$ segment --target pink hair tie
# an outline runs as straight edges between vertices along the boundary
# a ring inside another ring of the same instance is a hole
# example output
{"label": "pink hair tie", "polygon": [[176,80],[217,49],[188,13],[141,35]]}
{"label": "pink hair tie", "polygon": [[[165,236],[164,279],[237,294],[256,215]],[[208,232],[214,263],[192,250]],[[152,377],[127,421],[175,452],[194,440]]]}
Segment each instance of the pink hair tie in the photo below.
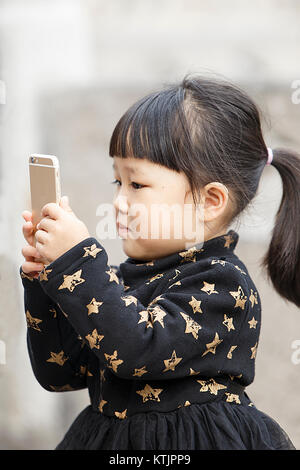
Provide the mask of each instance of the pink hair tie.
{"label": "pink hair tie", "polygon": [[267,148],[268,152],[268,158],[266,164],[267,165],[271,165],[273,158],[273,150],[271,148]]}

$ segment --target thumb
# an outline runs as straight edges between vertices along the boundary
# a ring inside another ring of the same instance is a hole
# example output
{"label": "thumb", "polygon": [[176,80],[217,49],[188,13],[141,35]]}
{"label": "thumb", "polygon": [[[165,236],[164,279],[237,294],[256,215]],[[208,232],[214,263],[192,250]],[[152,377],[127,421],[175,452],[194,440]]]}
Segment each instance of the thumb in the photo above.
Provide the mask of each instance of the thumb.
{"label": "thumb", "polygon": [[60,207],[62,208],[68,212],[73,212],[69,204],[69,200],[68,196],[62,196],[59,203]]}

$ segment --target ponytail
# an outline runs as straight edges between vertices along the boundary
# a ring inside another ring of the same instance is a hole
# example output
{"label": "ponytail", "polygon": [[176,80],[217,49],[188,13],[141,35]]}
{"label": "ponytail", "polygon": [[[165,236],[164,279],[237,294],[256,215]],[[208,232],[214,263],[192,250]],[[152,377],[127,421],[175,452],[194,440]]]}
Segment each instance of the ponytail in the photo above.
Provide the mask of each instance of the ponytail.
{"label": "ponytail", "polygon": [[280,206],[277,212],[270,245],[267,252],[261,261],[260,266],[266,269],[267,276],[272,282],[275,289],[280,296],[300,307],[300,155],[292,151],[280,148],[273,150],[273,159],[272,164],[278,171],[282,180],[282,197]]}

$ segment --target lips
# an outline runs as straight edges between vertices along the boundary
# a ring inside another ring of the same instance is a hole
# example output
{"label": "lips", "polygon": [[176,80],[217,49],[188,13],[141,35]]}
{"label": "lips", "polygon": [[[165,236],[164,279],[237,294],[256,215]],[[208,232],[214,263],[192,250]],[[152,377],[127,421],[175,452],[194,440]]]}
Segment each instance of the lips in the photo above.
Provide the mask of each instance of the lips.
{"label": "lips", "polygon": [[125,230],[130,231],[130,229],[126,226],[118,222],[117,223],[117,228],[121,230]]}

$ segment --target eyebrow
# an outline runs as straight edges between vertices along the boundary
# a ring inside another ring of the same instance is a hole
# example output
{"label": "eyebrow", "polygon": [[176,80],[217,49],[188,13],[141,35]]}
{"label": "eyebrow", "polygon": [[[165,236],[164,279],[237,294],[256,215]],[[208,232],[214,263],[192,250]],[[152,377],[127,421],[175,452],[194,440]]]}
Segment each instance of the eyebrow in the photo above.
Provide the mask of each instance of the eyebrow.
{"label": "eyebrow", "polygon": [[[124,166],[124,168],[128,170],[129,173],[136,173],[138,172],[136,168],[128,166]],[[115,170],[117,170],[117,168],[115,164],[116,163],[113,163],[112,168]]]}

